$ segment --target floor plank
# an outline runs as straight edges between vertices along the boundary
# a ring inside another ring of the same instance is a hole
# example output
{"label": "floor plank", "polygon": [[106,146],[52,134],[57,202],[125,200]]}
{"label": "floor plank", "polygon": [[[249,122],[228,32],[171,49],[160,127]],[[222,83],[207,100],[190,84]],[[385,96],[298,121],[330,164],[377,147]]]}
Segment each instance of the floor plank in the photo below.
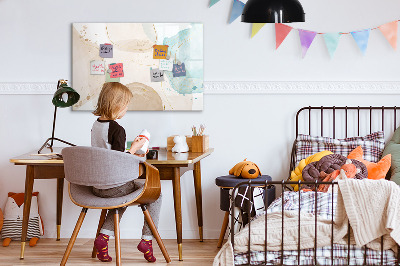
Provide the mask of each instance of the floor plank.
{"label": "floor plank", "polygon": [[[24,260],[19,260],[20,246],[20,242],[16,241],[12,241],[9,247],[4,247],[0,246],[0,256],[1,260],[0,265],[4,266],[19,265],[59,265],[68,243],[69,239],[61,239],[61,241],[55,241],[55,239],[40,239],[36,247],[26,247],[25,256]],[[204,242],[199,242],[199,240],[185,240],[183,242],[183,261],[178,261],[178,253],[176,240],[163,240],[172,261],[170,264],[166,263],[156,242],[153,245],[155,254],[157,261],[153,264],[161,265],[186,265],[190,266],[195,265],[212,265],[213,259],[219,250],[216,248],[217,244],[217,240],[204,240]],[[70,255],[67,265],[114,265],[114,263],[103,263],[96,259],[92,259],[91,255],[93,240],[89,239],[77,239]],[[136,249],[136,247],[140,240],[129,240],[121,239],[122,255],[122,261],[123,265],[144,265],[149,266],[150,264],[143,258],[143,254]],[[110,254],[115,260],[115,256],[113,239],[111,239],[109,248]]]}

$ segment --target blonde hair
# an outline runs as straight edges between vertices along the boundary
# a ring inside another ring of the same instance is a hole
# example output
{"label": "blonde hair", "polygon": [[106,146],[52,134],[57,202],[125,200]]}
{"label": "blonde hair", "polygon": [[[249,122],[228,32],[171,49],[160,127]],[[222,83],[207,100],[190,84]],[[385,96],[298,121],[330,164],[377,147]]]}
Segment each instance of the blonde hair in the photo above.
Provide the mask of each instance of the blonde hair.
{"label": "blonde hair", "polygon": [[105,82],[103,86],[99,96],[96,108],[93,112],[93,115],[106,117],[108,119],[113,120],[117,119],[119,114],[122,110],[130,101],[133,96],[132,92],[124,85],[118,82]]}

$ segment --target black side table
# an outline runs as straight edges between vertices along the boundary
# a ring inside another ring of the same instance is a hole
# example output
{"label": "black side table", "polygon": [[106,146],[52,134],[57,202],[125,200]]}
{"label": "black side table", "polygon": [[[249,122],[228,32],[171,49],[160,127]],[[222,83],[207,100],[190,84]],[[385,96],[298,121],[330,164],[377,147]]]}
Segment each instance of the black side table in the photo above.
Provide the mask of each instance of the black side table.
{"label": "black side table", "polygon": [[[230,196],[229,198],[230,190],[233,189],[238,183],[249,181],[250,179],[241,178],[231,175],[221,176],[216,178],[215,181],[216,185],[220,187],[220,209],[225,212],[225,214],[217,247],[220,248],[224,239],[229,220],[230,210]],[[268,188],[268,193],[267,206],[272,203],[275,199],[275,186],[271,186]],[[271,177],[267,175],[263,175],[251,180],[254,181],[261,181],[265,182],[266,180],[273,181]]]}

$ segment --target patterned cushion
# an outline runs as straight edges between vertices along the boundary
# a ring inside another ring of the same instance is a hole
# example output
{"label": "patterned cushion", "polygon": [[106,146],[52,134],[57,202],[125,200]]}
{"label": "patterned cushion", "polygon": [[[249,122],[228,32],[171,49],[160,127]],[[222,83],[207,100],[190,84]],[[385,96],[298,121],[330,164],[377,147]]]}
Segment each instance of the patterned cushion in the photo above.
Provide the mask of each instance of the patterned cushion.
{"label": "patterned cushion", "polygon": [[383,131],[379,131],[370,134],[363,137],[354,137],[342,139],[335,139],[327,137],[312,136],[308,135],[299,134],[296,140],[295,155],[295,160],[296,166],[303,159],[316,153],[324,150],[328,150],[334,153],[339,154],[346,156],[354,149],[358,146],[362,146],[364,153],[364,159],[372,162],[376,162],[380,160],[384,147],[384,135]]}

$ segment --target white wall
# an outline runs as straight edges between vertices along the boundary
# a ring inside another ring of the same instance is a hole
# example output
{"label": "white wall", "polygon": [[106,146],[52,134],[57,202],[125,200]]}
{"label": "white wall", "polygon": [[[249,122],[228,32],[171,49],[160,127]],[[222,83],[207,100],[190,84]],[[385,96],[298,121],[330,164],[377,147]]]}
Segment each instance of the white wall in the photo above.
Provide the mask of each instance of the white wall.
{"label": "white wall", "polygon": [[[301,59],[298,32],[292,32],[278,51],[274,50],[275,43],[273,25],[267,25],[250,41],[251,26],[237,21],[231,25],[227,24],[231,0],[222,0],[209,10],[207,0],[164,1],[158,0],[137,1],[123,0],[114,2],[101,0],[40,1],[18,0],[0,0],[0,45],[1,51],[0,82],[55,82],[60,78],[71,78],[71,22],[184,22],[191,21],[204,23],[205,71],[205,81],[334,81],[399,81],[399,52],[394,52],[379,31],[373,31],[366,56],[362,57],[355,43],[349,35],[343,36],[335,58],[330,60],[321,36],[317,37],[305,59]],[[278,95],[216,95],[204,94],[204,112],[130,112],[120,122],[127,130],[128,138],[133,138],[144,127],[153,133],[153,145],[165,146],[167,136],[178,133],[189,134],[192,124],[205,123],[215,152],[202,162],[203,204],[205,238],[218,238],[223,215],[219,208],[219,192],[214,182],[215,177],[226,174],[235,163],[247,157],[259,165],[263,174],[270,174],[276,181],[284,178],[288,170],[290,147],[294,137],[294,114],[300,107],[311,105],[398,105],[399,95]],[[8,162],[10,158],[38,148],[51,133],[52,114],[51,95],[0,95],[0,207],[4,207],[8,191],[20,192],[24,190],[25,167],[12,165]],[[302,0],[308,22],[293,26],[322,32],[331,31],[347,31],[373,27],[397,19],[400,2],[387,0],[378,2],[372,0],[330,1]],[[68,109],[59,109],[56,136],[79,145],[89,145],[91,124],[95,118],[88,112],[73,112]],[[40,180],[35,182],[34,190],[40,192],[40,209],[46,228],[46,237],[55,237],[56,180]],[[192,176],[187,172],[182,179],[183,238],[197,238],[197,223]],[[159,229],[163,238],[176,238],[171,183],[163,180],[162,187],[164,198]],[[138,208],[130,208],[121,223],[123,238],[140,238],[142,217]],[[71,203],[65,189],[62,237],[70,237],[80,209]],[[97,223],[99,212],[90,210],[79,237],[93,237]]]}

